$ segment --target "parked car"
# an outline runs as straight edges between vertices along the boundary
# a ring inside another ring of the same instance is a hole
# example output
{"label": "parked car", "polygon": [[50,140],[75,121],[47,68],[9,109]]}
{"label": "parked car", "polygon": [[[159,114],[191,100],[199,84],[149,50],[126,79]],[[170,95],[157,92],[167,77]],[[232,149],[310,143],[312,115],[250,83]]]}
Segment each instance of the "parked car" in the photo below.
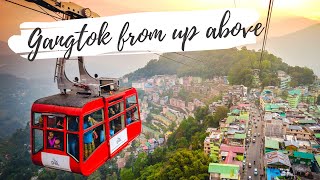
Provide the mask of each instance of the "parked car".
{"label": "parked car", "polygon": [[255,139],[253,137],[252,142],[255,143]]}
{"label": "parked car", "polygon": [[246,160],[244,158],[243,162],[243,166],[247,165],[246,164]]}
{"label": "parked car", "polygon": [[258,175],[258,172],[256,167],[254,170],[254,175]]}

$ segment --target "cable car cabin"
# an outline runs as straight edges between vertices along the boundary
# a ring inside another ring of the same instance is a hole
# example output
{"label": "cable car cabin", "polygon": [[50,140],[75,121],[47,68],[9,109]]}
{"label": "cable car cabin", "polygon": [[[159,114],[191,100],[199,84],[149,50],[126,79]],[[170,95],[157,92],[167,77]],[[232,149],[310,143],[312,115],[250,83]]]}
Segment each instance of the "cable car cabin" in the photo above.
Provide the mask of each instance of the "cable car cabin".
{"label": "cable car cabin", "polygon": [[64,95],[59,94],[39,99],[33,103],[31,116],[32,120],[31,127],[31,136],[32,158],[33,163],[37,165],[78,173],[88,176],[107,161],[112,158],[123,149],[141,133],[142,128],[139,111],[137,92],[134,88],[119,89],[113,95],[109,94],[96,97],[68,93]]}

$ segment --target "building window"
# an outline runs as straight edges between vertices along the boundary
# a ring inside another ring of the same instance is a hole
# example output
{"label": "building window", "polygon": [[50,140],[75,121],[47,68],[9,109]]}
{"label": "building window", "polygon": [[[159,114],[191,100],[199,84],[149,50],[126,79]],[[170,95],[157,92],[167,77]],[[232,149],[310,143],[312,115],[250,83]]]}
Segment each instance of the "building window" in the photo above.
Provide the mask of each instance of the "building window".
{"label": "building window", "polygon": [[36,153],[43,149],[43,131],[38,129],[33,129],[33,153]]}

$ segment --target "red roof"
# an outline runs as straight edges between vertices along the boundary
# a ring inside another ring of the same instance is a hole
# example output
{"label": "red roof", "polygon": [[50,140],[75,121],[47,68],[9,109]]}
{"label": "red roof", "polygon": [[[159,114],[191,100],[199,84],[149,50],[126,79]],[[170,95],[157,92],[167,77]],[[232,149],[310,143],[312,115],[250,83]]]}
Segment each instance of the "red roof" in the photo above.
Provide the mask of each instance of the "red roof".
{"label": "red roof", "polygon": [[237,106],[242,107],[250,107],[250,104],[240,104]]}
{"label": "red roof", "polygon": [[231,152],[229,151],[233,152],[238,153],[243,153],[245,152],[245,148],[244,147],[234,146],[229,146],[225,144],[222,144],[220,147],[220,151],[224,151]]}

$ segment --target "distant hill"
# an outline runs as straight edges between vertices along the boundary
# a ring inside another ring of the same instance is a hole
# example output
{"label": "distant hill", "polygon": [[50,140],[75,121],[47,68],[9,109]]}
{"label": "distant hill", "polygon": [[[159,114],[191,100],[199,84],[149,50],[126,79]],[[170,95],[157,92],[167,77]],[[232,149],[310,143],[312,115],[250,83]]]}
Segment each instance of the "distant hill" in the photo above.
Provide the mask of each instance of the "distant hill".
{"label": "distant hill", "polygon": [[15,132],[16,129],[25,127],[27,122],[30,121],[30,109],[32,104],[36,99],[53,94],[58,93],[57,88],[53,89],[51,85],[42,81],[38,80],[29,80],[21,78],[18,78],[12,75],[6,74],[0,74],[0,82],[1,86],[0,91],[0,127],[4,130],[0,132],[0,137],[5,137],[10,135]]}
{"label": "distant hill", "polygon": [[[54,72],[55,66],[55,59],[36,60],[32,62],[30,62],[11,51],[6,42],[0,41],[0,73],[5,73],[29,79],[37,78],[45,79],[51,82],[53,81]],[[158,58],[158,55],[152,54],[136,54],[132,55],[113,55],[103,56],[89,57],[85,57],[85,62],[88,72],[92,74],[92,75],[96,73],[100,76],[107,77],[113,77],[117,78],[122,76],[139,68],[144,66],[147,62],[154,58]],[[78,67],[75,61],[69,60],[71,61],[67,61],[66,71],[67,75],[71,79],[78,75]]]}
{"label": "distant hill", "polygon": [[286,72],[292,76],[292,85],[304,85],[313,83],[314,77],[313,71],[307,68],[293,67],[285,63],[278,57],[272,54],[266,52],[263,60],[260,65],[259,57],[260,59],[260,52],[252,50],[248,50],[244,47],[240,50],[235,48],[229,49],[191,52],[175,53],[165,53],[157,60],[152,60],[144,67],[139,69],[132,73],[125,75],[131,82],[143,78],[148,78],[155,75],[170,74],[176,74],[179,76],[198,76],[207,79],[216,76],[228,76],[230,84],[242,84],[249,87],[253,86],[253,69],[261,69],[260,78],[263,86],[268,85],[279,85],[279,80],[276,74],[279,69]]}
{"label": "distant hill", "polygon": [[[302,30],[279,37],[273,38],[269,38],[267,42],[266,50],[282,58],[283,61],[291,65],[304,66],[308,67],[314,70],[315,74],[320,75],[320,49],[319,45],[320,39],[320,24],[316,24]],[[256,44],[248,47],[248,49],[261,49],[261,42]],[[271,26],[269,31],[273,31]]]}

